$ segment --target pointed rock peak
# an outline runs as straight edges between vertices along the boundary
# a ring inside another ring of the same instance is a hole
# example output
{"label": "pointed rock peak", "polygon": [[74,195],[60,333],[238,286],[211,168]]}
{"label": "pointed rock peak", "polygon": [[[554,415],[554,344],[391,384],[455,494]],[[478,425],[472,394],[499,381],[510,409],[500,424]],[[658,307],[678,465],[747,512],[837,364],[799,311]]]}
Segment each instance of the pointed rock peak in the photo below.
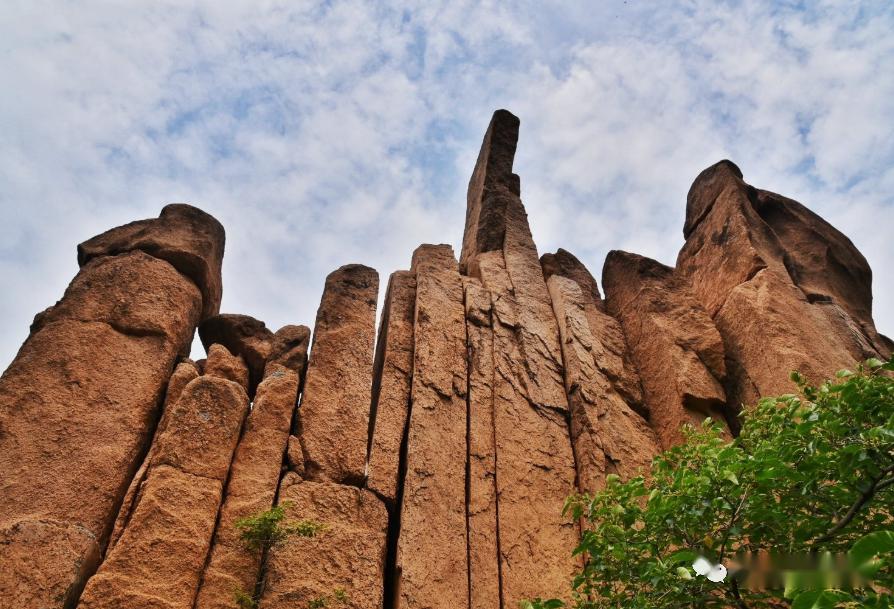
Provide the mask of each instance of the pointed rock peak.
{"label": "pointed rock peak", "polygon": [[729,184],[738,184],[745,188],[742,172],[738,166],[731,161],[724,159],[702,171],[697,177],[690,188],[687,197],[686,219],[684,226],[684,238],[688,238],[694,229],[708,213],[716,199]]}
{"label": "pointed rock peak", "polygon": [[590,298],[593,302],[598,304],[602,301],[596,280],[581,261],[568,251],[560,248],[554,254],[546,253],[541,256],[540,263],[546,280],[555,275],[571,279],[577,283],[584,295]]}
{"label": "pointed rock peak", "polygon": [[519,119],[506,110],[496,110],[486,132],[467,191],[467,215],[461,255],[461,265],[464,270],[477,253],[501,249],[505,233],[507,202],[513,198],[518,199],[520,192],[520,184],[518,176],[512,172],[512,168],[519,134]]}
{"label": "pointed rock peak", "polygon": [[452,246],[445,244],[421,244],[413,253],[411,265],[411,269],[414,273],[435,271],[457,269],[457,263]]}

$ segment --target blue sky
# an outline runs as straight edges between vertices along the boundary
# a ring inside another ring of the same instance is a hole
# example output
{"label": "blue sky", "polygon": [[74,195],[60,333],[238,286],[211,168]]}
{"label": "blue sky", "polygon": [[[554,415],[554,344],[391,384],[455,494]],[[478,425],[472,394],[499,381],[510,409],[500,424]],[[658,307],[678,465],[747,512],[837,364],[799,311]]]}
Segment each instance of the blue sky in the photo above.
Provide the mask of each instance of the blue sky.
{"label": "blue sky", "polygon": [[542,253],[562,246],[578,255],[598,278],[606,251],[620,247],[672,264],[681,243],[686,191],[699,170],[724,157],[736,161],[751,184],[800,200],[848,234],[875,270],[875,315],[880,331],[894,335],[894,290],[889,280],[894,251],[894,6],[889,2],[550,2],[407,2],[399,6],[372,2],[7,2],[0,4],[0,276],[0,368],[13,358],[34,314],[57,300],[76,271],[75,244],[113,225],[156,215],[165,202],[188,201],[215,215],[227,227],[223,311],[253,314],[274,328],[290,322],[312,325],[326,273],[343,264],[358,261],[378,268],[383,286],[390,271],[408,266],[413,248],[423,242],[460,244],[467,182],[491,111],[504,106],[521,117],[522,127],[516,164],[535,239]]}

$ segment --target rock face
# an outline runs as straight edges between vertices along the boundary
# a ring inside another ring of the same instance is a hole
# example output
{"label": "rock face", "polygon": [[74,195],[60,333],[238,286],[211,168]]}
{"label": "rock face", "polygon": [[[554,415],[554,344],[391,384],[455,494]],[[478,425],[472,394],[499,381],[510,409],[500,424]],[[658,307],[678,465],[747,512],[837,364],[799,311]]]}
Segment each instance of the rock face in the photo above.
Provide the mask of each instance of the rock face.
{"label": "rock face", "polygon": [[478,278],[491,295],[494,369],[493,391],[495,428],[497,507],[499,531],[501,601],[504,607],[516,606],[523,598],[567,596],[570,578],[579,564],[570,554],[577,543],[577,527],[554,508],[575,490],[575,469],[566,417],[569,410],[565,394],[558,329],[520,195],[519,178],[511,172],[519,128],[518,119],[506,111],[497,111],[488,128],[468,190],[466,223],[460,267],[469,275]]}
{"label": "rock face", "polygon": [[688,194],[684,234],[687,240],[677,259],[680,273],[686,276],[718,327],[731,360],[731,401],[734,406],[753,403],[759,396],[788,392],[790,370],[799,370],[815,382],[828,376],[832,371],[871,356],[887,356],[891,351],[891,342],[876,332],[871,316],[871,272],[864,258],[845,236],[797,202],[746,184],[738,167],[728,161],[722,161],[699,174]]}
{"label": "rock face", "polygon": [[235,589],[253,595],[261,563],[261,554],[245,547],[236,526],[237,520],[268,510],[274,503],[300,382],[298,374],[291,370],[275,370],[260,385],[234,456],[226,491],[226,499],[221,508],[210,557],[195,603],[195,609],[233,609]]}
{"label": "rock face", "polygon": [[78,608],[85,609],[129,607],[134,609],[156,607],[191,609],[209,549],[224,485],[243,419],[248,407],[248,398],[243,388],[232,381],[207,375],[192,380],[183,390],[167,418],[166,428],[157,435],[153,457],[122,534],[84,590]]}
{"label": "rock face", "polygon": [[360,484],[364,481],[371,398],[375,317],[378,287],[378,275],[374,269],[360,265],[346,265],[331,273],[327,278],[317,317],[303,396],[298,417],[306,474],[310,480],[328,480],[340,483]]}
{"label": "rock face", "polygon": [[648,258],[620,251],[613,251],[608,254],[603,271],[607,310],[619,319],[626,334],[633,358],[640,373],[651,422],[664,449],[682,441],[681,427],[685,424],[700,424],[708,415],[720,422],[727,421],[726,398],[722,383],[726,375],[724,347],[719,334],[709,316],[696,299],[687,281],[674,273],[673,269]]}
{"label": "rock face", "polygon": [[[78,246],[80,270],[58,303],[35,316],[30,335],[0,381],[0,601],[25,609],[210,609],[405,608],[514,609],[523,598],[570,598],[581,525],[561,515],[567,495],[601,490],[609,473],[628,479],[644,471],[658,451],[682,441],[681,426],[712,416],[737,434],[737,411],[760,396],[790,392],[790,369],[818,381],[866,356],[888,357],[893,343],[876,331],[871,314],[871,269],[847,238],[797,202],[747,185],[737,167],[725,160],[700,173],[687,196],[684,244],[675,269],[635,254],[611,251],[603,269],[604,301],[595,278],[578,258],[563,248],[538,258],[513,168],[520,121],[501,109],[488,127],[468,188],[465,229],[459,262],[448,245],[422,245],[413,254],[411,269],[391,274],[374,346],[378,274],[366,266],[347,264],[327,276],[312,337],[307,326],[287,325],[274,332],[250,315],[219,314],[224,233],[213,217],[186,205],[168,205],[157,218],[117,227]],[[238,520],[284,513],[286,538],[260,551],[244,545]],[[208,358],[192,362],[186,358],[197,326]]]}
{"label": "rock face", "polygon": [[416,277],[415,321],[415,344],[406,466],[398,555],[401,571],[399,606],[408,609],[447,606],[464,606],[468,604],[468,583],[466,517],[466,397],[467,389],[465,320],[462,283],[451,246],[422,245],[414,252],[412,267]]}
{"label": "rock face", "polygon": [[387,289],[377,343],[373,392],[373,408],[368,463],[369,478],[366,485],[390,505],[394,506],[398,496],[401,447],[405,436],[409,409],[414,347],[414,322],[416,291],[416,274],[409,271],[397,271],[391,275]]}
{"label": "rock face", "polygon": [[296,607],[337,606],[353,609],[380,609],[383,605],[383,581],[388,517],[384,504],[370,491],[329,482],[303,481],[294,474],[288,474],[282,483],[279,502],[288,504],[286,515],[293,521],[305,520],[324,525],[324,529],[312,538],[294,537],[272,549],[267,567],[266,583],[260,605],[264,609],[291,609]]}
{"label": "rock face", "polygon": [[[214,309],[214,285],[219,295],[223,230],[213,218],[194,208],[168,207],[159,220],[143,221],[142,238],[126,239],[123,226],[90,240],[79,248],[82,268],[57,304],[37,316],[30,336],[0,380],[0,597],[14,599],[20,609],[72,606],[101,557],[111,533],[118,508],[147,447],[157,421],[164,391],[178,354],[186,353],[195,327],[204,312]],[[201,276],[185,274],[187,258],[208,271]],[[175,236],[198,233],[205,247],[191,250],[192,241]],[[151,236],[165,247],[144,247]]]}

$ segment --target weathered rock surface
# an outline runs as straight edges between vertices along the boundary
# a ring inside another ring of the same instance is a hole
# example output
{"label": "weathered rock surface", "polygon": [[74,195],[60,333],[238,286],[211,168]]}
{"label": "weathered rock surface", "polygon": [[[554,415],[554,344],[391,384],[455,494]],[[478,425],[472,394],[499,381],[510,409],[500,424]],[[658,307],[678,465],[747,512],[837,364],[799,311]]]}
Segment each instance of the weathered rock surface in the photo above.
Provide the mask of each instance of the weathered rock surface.
{"label": "weathered rock surface", "polygon": [[242,387],[230,381],[210,376],[203,376],[189,382],[172,408],[165,429],[157,436],[155,452],[131,515],[118,542],[109,552],[95,575],[88,581],[78,607],[82,609],[142,608],[191,609],[203,570],[215,525],[223,489],[244,416],[248,408],[248,398]]}
{"label": "weathered rock surface", "polygon": [[451,246],[422,245],[414,252],[412,268],[416,278],[415,323],[415,343],[410,414],[407,442],[407,460],[398,551],[401,573],[399,606],[410,609],[445,606],[460,607],[469,605],[466,523],[466,460],[467,392],[465,320],[462,283]]}
{"label": "weathered rock surface", "polygon": [[400,452],[405,433],[409,408],[414,346],[414,318],[416,291],[416,280],[413,272],[397,271],[390,277],[380,324],[376,352],[372,403],[373,407],[369,450],[367,487],[375,492],[389,505],[395,505],[398,493]]}
{"label": "weathered rock surface", "polygon": [[709,315],[696,299],[687,281],[674,273],[674,269],[645,257],[616,250],[609,253],[603,271],[607,311],[621,321],[634,360],[640,373],[651,422],[663,449],[678,444],[683,440],[681,429],[684,424],[699,424],[708,416],[722,423],[727,422],[726,397],[722,384],[726,375],[725,354],[721,338]]}
{"label": "weathered rock surface", "polygon": [[789,372],[797,369],[815,382],[860,359],[890,353],[890,341],[876,332],[871,316],[871,272],[864,258],[845,236],[797,202],[746,185],[737,166],[724,160],[699,174],[688,194],[684,235],[688,238],[678,257],[678,271],[686,276],[718,326],[730,358],[730,400],[735,407],[754,402],[759,396],[783,393],[790,389]]}
{"label": "weathered rock surface", "polygon": [[270,344],[270,349],[264,369],[264,376],[268,375],[275,366],[281,366],[296,372],[302,380],[306,370],[310,336],[310,331],[307,326],[299,325],[286,325],[276,331]]}
{"label": "weathered rock surface", "polygon": [[158,218],[137,221],[109,230],[78,245],[78,264],[83,266],[95,258],[115,255],[136,250],[140,250],[158,259],[166,261],[198,286],[202,295],[202,319],[218,313],[222,294],[221,267],[224,253],[225,235],[224,228],[215,218],[199,209],[185,204],[169,204],[163,208]]}
{"label": "weathered rock surface", "polygon": [[259,385],[254,402],[235,452],[226,489],[226,498],[221,508],[209,562],[202,579],[195,605],[195,609],[233,609],[234,589],[252,595],[257,580],[261,557],[259,553],[245,547],[235,524],[240,519],[269,509],[274,503],[299,385],[299,376],[292,370],[279,370],[273,372]]}
{"label": "weathered rock surface", "polygon": [[249,394],[252,395],[263,377],[266,362],[271,352],[274,333],[266,327],[264,322],[247,315],[237,314],[219,314],[204,320],[198,328],[201,341],[207,353],[212,345],[216,343],[224,346],[234,355],[242,358],[247,366],[250,386]]}
{"label": "weathered rock surface", "polygon": [[34,330],[0,380],[0,597],[14,599],[22,609],[58,607],[73,603],[107,543],[119,505],[149,443],[158,416],[163,393],[178,354],[186,351],[201,310],[201,295],[195,285],[167,262],[136,251],[93,260],[83,267],[58,304],[40,316]]}
{"label": "weathered rock surface", "polygon": [[503,607],[516,606],[521,599],[539,596],[567,596],[569,580],[579,565],[571,553],[577,542],[577,526],[554,508],[575,490],[575,468],[566,418],[568,407],[565,395],[558,330],[540,264],[519,195],[519,179],[511,170],[518,134],[518,119],[506,111],[497,111],[491,121],[469,186],[466,226],[460,267],[469,275],[479,278],[491,295],[493,306],[495,440],[502,597]]}
{"label": "weathered rock surface", "polygon": [[618,321],[613,317],[607,314],[595,280],[586,267],[571,253],[560,248],[555,254],[544,254],[541,258],[541,265],[547,280],[554,275],[566,277],[577,283],[583,295],[583,305],[590,332],[594,339],[592,354],[598,369],[611,383],[612,387],[624,400],[630,408],[648,418],[648,412],[643,399],[640,378],[635,366],[630,357],[624,334]]}
{"label": "weathered rock surface", "polygon": [[586,309],[591,296],[583,292],[576,281],[554,274],[547,280],[562,339],[566,381],[571,417],[570,429],[578,475],[578,486],[582,492],[594,492],[603,488],[606,474],[618,474],[624,481],[648,471],[652,459],[659,451],[658,439],[644,418],[634,411],[600,368],[599,363],[606,350],[591,331]]}
{"label": "weathered rock surface", "polygon": [[470,609],[498,609],[500,605],[500,563],[498,539],[496,478],[496,456],[493,389],[494,381],[492,311],[491,296],[476,279],[466,278],[464,282],[468,362],[468,469],[467,473]]}
{"label": "weathered rock surface", "polygon": [[291,472],[283,481],[280,493],[280,503],[289,505],[285,513],[291,521],[308,520],[325,525],[326,529],[311,538],[293,536],[271,551],[267,565],[264,593],[260,603],[260,609],[289,609],[310,607],[314,601],[323,601],[326,607],[344,607],[348,609],[380,609],[383,605],[383,580],[388,519],[386,507],[371,491],[329,482],[303,481]]}
{"label": "weathered rock surface", "polygon": [[[153,441],[140,467],[132,478],[126,494],[119,509],[109,541],[107,550],[112,548],[117,542],[131,516],[137,497],[155,453],[156,445]],[[156,429],[156,438],[160,435],[167,425],[173,406],[179,398],[183,390],[191,381],[199,376],[198,371],[192,361],[186,360],[179,363],[170,378],[166,389],[162,414]]]}
{"label": "weathered rock surface", "polygon": [[226,347],[221,344],[212,344],[208,349],[208,356],[204,365],[203,374],[216,377],[235,382],[248,393],[249,389],[249,371],[242,357],[231,353]]}
{"label": "weathered rock surface", "polygon": [[327,278],[316,321],[312,347],[301,405],[298,414],[299,436],[303,447],[306,476],[312,480],[329,480],[340,483],[361,484],[364,480],[371,398],[375,321],[378,287],[378,275],[374,269],[360,265],[346,265],[331,273]]}
{"label": "weathered rock surface", "polygon": [[301,447],[300,439],[296,436],[290,435],[288,439],[286,459],[289,470],[303,477],[304,473],[304,460],[303,451]]}

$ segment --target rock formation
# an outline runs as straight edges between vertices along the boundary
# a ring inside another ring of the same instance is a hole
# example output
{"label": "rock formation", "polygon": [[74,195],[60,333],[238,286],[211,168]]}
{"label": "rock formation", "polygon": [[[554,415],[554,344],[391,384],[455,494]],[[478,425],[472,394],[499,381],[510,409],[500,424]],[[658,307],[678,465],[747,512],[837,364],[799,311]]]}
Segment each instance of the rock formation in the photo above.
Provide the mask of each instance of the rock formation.
{"label": "rock formation", "polygon": [[[219,314],[224,229],[206,213],[186,205],[167,205],[159,216],[113,229],[78,246],[80,270],[59,302],[36,316],[26,342],[0,380],[0,597],[23,609],[128,608],[190,609],[326,607],[512,609],[525,597],[569,597],[580,525],[560,513],[568,494],[600,490],[609,473],[626,479],[645,471],[656,452],[681,441],[682,426],[711,416],[737,433],[737,413],[760,396],[788,392],[791,369],[817,380],[868,356],[890,357],[892,342],[877,332],[871,314],[871,269],[847,238],[797,202],[747,185],[736,165],[724,160],[700,173],[687,196],[684,246],[674,268],[626,251],[611,251],[602,270],[604,301],[591,271],[566,249],[538,256],[512,168],[520,121],[501,109],[491,119],[468,187],[466,225],[458,261],[450,245],[422,245],[413,253],[410,270],[391,274],[375,342],[378,272],[352,263],[327,276],[312,337],[306,326],[288,325],[273,333],[262,321],[240,314]],[[251,547],[242,536],[245,517],[279,518],[284,535]],[[208,358],[193,362],[184,358],[197,328]]]}

